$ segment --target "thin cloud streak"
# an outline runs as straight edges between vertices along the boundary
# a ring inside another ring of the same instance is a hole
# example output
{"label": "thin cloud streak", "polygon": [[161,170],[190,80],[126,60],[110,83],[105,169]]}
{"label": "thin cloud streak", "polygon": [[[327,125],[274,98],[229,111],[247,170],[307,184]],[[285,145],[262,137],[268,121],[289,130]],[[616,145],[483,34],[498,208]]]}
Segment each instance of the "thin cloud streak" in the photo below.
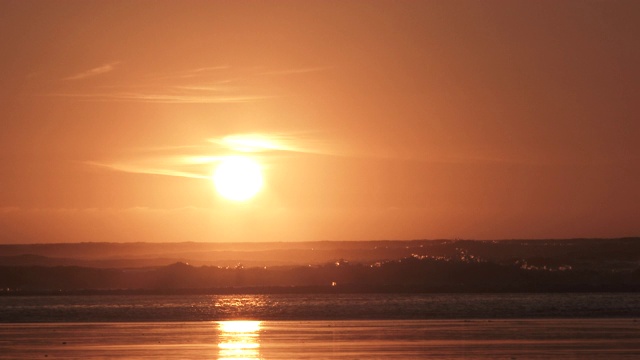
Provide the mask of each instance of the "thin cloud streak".
{"label": "thin cloud streak", "polygon": [[119,163],[114,163],[86,162],[87,164],[100,167],[106,168],[117,171],[122,172],[139,174],[158,175],[187,178],[198,179],[209,179],[209,176],[191,172],[168,169],[149,167],[142,165]]}
{"label": "thin cloud streak", "polygon": [[[245,133],[243,134],[231,134],[207,139],[206,143],[138,149],[134,149],[138,154],[133,154],[125,159],[102,161],[94,161],[84,162],[88,165],[95,166],[114,171],[138,174],[156,175],[209,180],[215,165],[225,157],[234,154],[256,154],[251,156],[259,156],[273,160],[280,156],[322,156],[382,159],[387,157],[344,150],[340,151],[338,146],[311,137],[307,134],[283,133]],[[394,158],[398,160],[410,161],[424,163],[491,163],[504,162],[508,160],[485,158],[467,158],[451,156],[445,159],[434,159],[419,157]]]}
{"label": "thin cloud streak", "polygon": [[105,161],[90,161],[85,164],[115,171],[140,174],[159,175],[199,179],[210,179],[210,174],[215,164],[232,153],[259,153],[264,154],[272,152],[325,155],[332,155],[327,146],[322,149],[319,141],[305,140],[295,136],[282,133],[278,134],[255,134],[235,134],[208,139],[208,144],[202,145],[188,145],[138,149],[144,152],[144,156],[133,156],[127,160]]}
{"label": "thin cloud streak", "polygon": [[[255,86],[248,86],[254,81],[265,75],[280,75],[313,73],[326,70],[328,67],[295,68],[279,70],[233,69],[229,66],[212,66],[185,70],[166,74],[149,75],[128,84],[96,88],[92,90],[86,89],[79,91],[68,90],[63,92],[51,93],[45,96],[73,98],[83,101],[110,102],[127,102],[181,104],[223,104],[246,103],[282,97],[266,89],[260,90],[255,90]],[[120,62],[112,62],[65,78],[65,80],[80,80],[104,74],[114,70]],[[247,88],[253,88],[250,94]]]}
{"label": "thin cloud streak", "polygon": [[193,212],[211,212],[213,209],[202,207],[193,206],[171,207],[162,208],[143,206],[133,206],[131,207],[120,208],[108,207],[95,207],[73,208],[63,207],[59,208],[49,207],[0,207],[0,216],[21,215],[30,215],[34,213],[67,213],[74,214],[83,213],[87,214],[108,213],[122,213],[129,212],[152,213],[164,213],[190,211]]}
{"label": "thin cloud streak", "polygon": [[207,95],[191,94],[173,94],[151,93],[116,93],[110,94],[106,93],[96,94],[64,93],[60,94],[50,94],[50,96],[76,98],[88,101],[117,102],[137,102],[156,103],[179,104],[213,104],[236,103],[244,103],[262,100],[275,97],[273,96],[256,95],[254,96],[244,96],[240,95],[236,96]]}
{"label": "thin cloud streak", "polygon": [[295,68],[279,70],[267,71],[260,73],[263,75],[281,75],[298,74],[302,74],[320,72],[325,71],[331,69],[331,67],[309,67],[307,68]]}
{"label": "thin cloud streak", "polygon": [[255,153],[262,152],[288,152],[327,155],[335,155],[335,152],[329,150],[328,144],[324,144],[317,140],[303,138],[294,134],[280,133],[271,133],[267,134],[255,133],[246,133],[242,134],[232,134],[216,138],[211,138],[207,141],[234,151]]}
{"label": "thin cloud streak", "polygon": [[213,85],[185,85],[183,86],[177,86],[174,88],[178,90],[195,91],[220,92],[228,92],[236,89],[227,86]]}
{"label": "thin cloud streak", "polygon": [[193,69],[175,72],[167,73],[160,75],[152,75],[147,78],[152,79],[163,80],[170,79],[181,79],[196,78],[200,78],[212,75],[219,75],[220,72],[231,69],[231,67],[226,65],[219,66],[204,67]]}
{"label": "thin cloud streak", "polygon": [[84,71],[79,73],[65,78],[62,80],[80,80],[100,75],[113,71],[120,62],[112,62]]}

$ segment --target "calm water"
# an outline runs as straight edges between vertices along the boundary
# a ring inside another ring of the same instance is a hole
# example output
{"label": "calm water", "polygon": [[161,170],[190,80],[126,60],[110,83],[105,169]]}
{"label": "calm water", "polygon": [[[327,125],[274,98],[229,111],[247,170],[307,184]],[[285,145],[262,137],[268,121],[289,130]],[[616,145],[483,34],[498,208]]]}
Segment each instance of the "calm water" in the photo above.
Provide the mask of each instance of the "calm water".
{"label": "calm water", "polygon": [[640,293],[619,294],[581,294],[357,294],[263,295],[196,295],[174,296],[133,295],[99,296],[0,296],[0,322],[92,322],[209,321],[247,319],[262,320],[305,320],[442,319],[602,318],[640,318]]}
{"label": "calm water", "polygon": [[583,359],[587,358],[628,359],[640,358],[640,294],[435,294],[405,295],[399,294],[315,295],[272,295],[102,296],[50,296],[0,297],[0,359],[249,359],[468,359],[543,359],[556,358]]}
{"label": "calm water", "polygon": [[640,357],[640,324],[629,319],[505,319],[499,320],[375,320],[256,321],[119,323],[40,323],[0,324],[0,359],[216,359],[220,360],[297,359],[551,359],[632,359]]}

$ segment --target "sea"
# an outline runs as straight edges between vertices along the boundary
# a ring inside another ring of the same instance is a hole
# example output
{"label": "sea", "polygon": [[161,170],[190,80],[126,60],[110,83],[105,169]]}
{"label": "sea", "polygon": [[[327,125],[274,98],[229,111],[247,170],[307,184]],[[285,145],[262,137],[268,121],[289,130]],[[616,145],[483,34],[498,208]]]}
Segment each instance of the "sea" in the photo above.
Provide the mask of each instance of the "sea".
{"label": "sea", "polygon": [[565,293],[537,294],[301,294],[243,295],[102,295],[0,296],[0,359],[306,359],[544,359],[557,358],[580,359],[640,359],[640,293]]}

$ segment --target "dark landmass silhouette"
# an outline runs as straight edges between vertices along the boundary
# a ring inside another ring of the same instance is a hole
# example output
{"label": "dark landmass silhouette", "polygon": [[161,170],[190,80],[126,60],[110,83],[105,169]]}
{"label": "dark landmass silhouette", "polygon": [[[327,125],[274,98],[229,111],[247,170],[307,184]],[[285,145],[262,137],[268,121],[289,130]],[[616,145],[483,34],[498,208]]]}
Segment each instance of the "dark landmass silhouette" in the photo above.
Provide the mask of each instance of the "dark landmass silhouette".
{"label": "dark landmass silhouette", "polygon": [[214,243],[99,243],[0,245],[0,294],[108,293],[271,293],[294,292],[553,292],[576,291],[640,291],[640,238],[613,239],[525,240],[480,241],[466,240],[371,241],[353,242],[259,243],[220,244]]}

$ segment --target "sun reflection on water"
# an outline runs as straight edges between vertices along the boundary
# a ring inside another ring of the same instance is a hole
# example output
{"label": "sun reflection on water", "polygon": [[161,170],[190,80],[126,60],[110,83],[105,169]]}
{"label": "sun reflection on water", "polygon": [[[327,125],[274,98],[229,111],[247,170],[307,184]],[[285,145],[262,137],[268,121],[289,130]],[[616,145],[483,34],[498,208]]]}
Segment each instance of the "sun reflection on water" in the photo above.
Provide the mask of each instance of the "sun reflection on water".
{"label": "sun reflection on water", "polygon": [[259,341],[260,321],[218,321],[220,333],[218,346],[219,350],[218,360],[241,360],[260,359],[259,348],[260,346]]}

